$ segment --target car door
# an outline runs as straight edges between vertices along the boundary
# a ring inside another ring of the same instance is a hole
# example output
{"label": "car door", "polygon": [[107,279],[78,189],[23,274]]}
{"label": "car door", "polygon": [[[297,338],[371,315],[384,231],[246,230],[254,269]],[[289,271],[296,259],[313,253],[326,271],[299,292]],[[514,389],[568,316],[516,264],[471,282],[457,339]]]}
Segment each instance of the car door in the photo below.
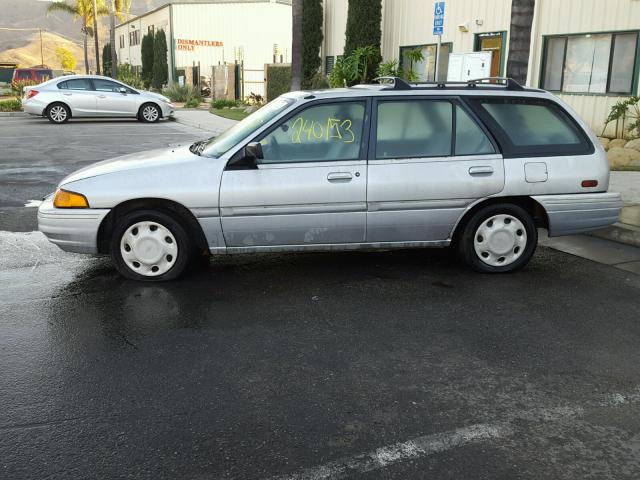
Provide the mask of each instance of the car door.
{"label": "car door", "polygon": [[85,78],[70,79],[57,84],[58,88],[61,92],[62,100],[69,105],[72,111],[72,115],[77,117],[82,116],[90,116],[96,114],[96,94],[89,79]]}
{"label": "car door", "polygon": [[228,165],[222,176],[220,195],[220,208],[224,238],[228,247],[261,247],[327,245],[358,243],[365,241],[366,213],[366,139],[368,135],[368,102],[364,100],[352,101],[323,101],[302,107],[279,122],[256,140],[260,142],[264,156],[254,168],[235,169],[234,165]]}
{"label": "car door", "polygon": [[504,173],[503,160],[493,140],[465,107],[453,97],[414,97],[378,99],[373,106],[372,146],[369,159],[368,180],[367,242],[434,242],[447,240],[458,219],[468,205],[480,198],[500,192],[504,186]]}
{"label": "car door", "polygon": [[[130,93],[129,89],[118,83],[110,80],[102,79],[93,79],[94,87],[96,91],[97,105],[97,112],[99,115],[112,116],[124,116],[135,115],[137,112],[137,104],[135,95]],[[126,93],[120,92],[125,87]]]}

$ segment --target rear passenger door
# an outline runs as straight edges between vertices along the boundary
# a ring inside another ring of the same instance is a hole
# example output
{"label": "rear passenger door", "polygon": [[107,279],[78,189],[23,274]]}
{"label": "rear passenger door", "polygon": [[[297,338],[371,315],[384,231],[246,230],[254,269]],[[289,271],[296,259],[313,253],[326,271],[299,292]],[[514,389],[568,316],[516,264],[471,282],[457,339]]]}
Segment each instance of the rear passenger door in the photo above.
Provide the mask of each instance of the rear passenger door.
{"label": "rear passenger door", "polygon": [[374,102],[371,146],[368,165],[367,215],[367,242],[439,241],[446,240],[466,206],[478,199],[500,192],[504,186],[504,170],[502,157],[486,130],[457,98],[437,97],[412,97],[381,98]]}
{"label": "rear passenger door", "polygon": [[56,85],[61,92],[62,100],[70,106],[73,116],[84,116],[95,115],[96,107],[96,94],[89,79],[83,78],[65,80]]}

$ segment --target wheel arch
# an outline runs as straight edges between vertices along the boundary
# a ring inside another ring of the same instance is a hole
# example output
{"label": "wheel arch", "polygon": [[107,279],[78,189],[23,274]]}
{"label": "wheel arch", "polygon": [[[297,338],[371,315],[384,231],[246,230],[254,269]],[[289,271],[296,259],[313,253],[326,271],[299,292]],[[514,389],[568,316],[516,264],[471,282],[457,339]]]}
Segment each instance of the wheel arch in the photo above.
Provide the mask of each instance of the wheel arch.
{"label": "wheel arch", "polygon": [[50,108],[55,105],[62,105],[66,107],[69,112],[69,118],[73,118],[73,111],[70,105],[67,103],[61,100],[55,100],[46,105],[43,111],[43,116],[46,116]]}
{"label": "wheel arch", "polygon": [[461,234],[467,224],[476,212],[487,206],[504,203],[510,203],[521,207],[531,215],[537,228],[549,229],[549,221],[547,213],[543,206],[539,202],[528,196],[505,196],[503,197],[493,197],[482,200],[470,206],[459,219],[452,232],[451,238],[453,245],[457,243]]}
{"label": "wheel arch", "polygon": [[137,118],[140,118],[142,114],[142,109],[147,105],[151,105],[155,106],[158,110],[159,114],[159,119],[163,118],[163,111],[161,106],[156,102],[152,100],[145,100],[144,102],[140,104],[137,114]]}
{"label": "wheel arch", "polygon": [[201,226],[191,211],[183,205],[177,202],[171,200],[159,198],[140,198],[121,202],[108,213],[102,221],[99,227],[97,237],[97,245],[99,253],[109,253],[109,245],[112,233],[118,219],[131,212],[138,210],[157,210],[169,215],[182,225],[192,237],[193,242],[199,251],[209,253],[207,241]]}

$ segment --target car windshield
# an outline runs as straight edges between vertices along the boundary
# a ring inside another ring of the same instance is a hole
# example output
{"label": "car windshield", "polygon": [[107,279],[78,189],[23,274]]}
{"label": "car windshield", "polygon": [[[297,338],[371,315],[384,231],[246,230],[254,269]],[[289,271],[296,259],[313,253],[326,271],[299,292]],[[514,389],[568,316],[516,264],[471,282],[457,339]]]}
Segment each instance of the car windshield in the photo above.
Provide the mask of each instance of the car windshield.
{"label": "car windshield", "polygon": [[[196,152],[208,157],[218,158],[240,142],[242,140],[274,118],[292,104],[295,100],[288,98],[277,98],[225,131],[220,135],[203,142],[195,148]],[[194,151],[194,147],[190,150]]]}

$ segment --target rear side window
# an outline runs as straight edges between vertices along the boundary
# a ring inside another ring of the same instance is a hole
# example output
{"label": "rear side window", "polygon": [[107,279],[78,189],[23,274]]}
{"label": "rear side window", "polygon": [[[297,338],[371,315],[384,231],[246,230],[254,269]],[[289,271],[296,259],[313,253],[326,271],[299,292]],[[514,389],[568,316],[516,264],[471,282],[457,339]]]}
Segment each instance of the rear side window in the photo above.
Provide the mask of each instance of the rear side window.
{"label": "rear side window", "polygon": [[70,80],[64,81],[57,84],[58,89],[77,90],[92,90],[91,85],[88,79],[72,79]]}
{"label": "rear side window", "polygon": [[377,116],[376,147],[376,159],[402,158],[439,157],[451,155],[452,141],[453,107],[452,103],[448,101],[432,100],[413,100],[385,101],[378,104]]}
{"label": "rear side window", "polygon": [[17,71],[15,77],[19,80],[23,80],[32,79],[32,75],[31,71]]}
{"label": "rear side window", "polygon": [[593,153],[593,147],[587,136],[572,118],[556,103],[542,99],[502,98],[474,99],[481,115],[502,146],[504,155],[508,157],[574,155]]}

